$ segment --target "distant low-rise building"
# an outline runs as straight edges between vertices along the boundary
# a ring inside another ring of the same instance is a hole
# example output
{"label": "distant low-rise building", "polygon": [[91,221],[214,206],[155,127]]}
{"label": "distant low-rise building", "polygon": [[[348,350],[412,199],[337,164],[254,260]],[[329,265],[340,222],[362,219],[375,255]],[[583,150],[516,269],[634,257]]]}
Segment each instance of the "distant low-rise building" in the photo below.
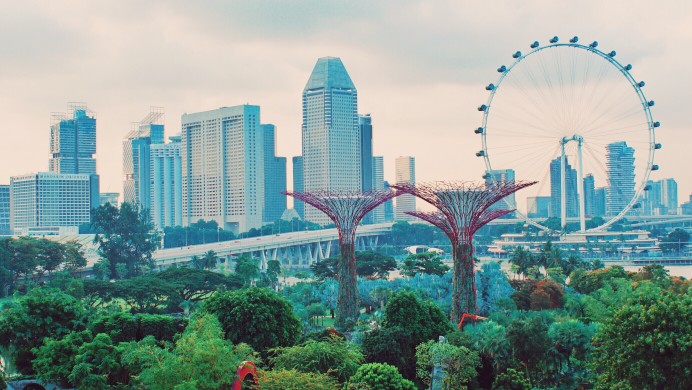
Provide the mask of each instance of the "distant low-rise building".
{"label": "distant low-rise building", "polygon": [[10,226],[10,185],[0,185],[0,235],[8,235],[11,233]]}
{"label": "distant low-rise building", "polygon": [[106,204],[110,204],[114,206],[119,206],[119,200],[120,194],[116,192],[108,192],[106,193],[100,193],[99,199],[100,199],[99,205],[102,206]]}

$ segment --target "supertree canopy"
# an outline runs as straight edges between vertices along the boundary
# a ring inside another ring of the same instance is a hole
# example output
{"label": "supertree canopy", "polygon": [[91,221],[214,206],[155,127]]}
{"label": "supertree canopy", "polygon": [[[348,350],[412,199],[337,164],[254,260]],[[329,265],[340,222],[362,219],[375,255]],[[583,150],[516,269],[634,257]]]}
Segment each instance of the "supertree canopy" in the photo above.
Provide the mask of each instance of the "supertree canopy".
{"label": "supertree canopy", "polygon": [[455,323],[459,321],[463,313],[476,313],[476,298],[474,264],[472,239],[476,231],[489,222],[514,210],[508,209],[498,209],[490,207],[507,196],[525,187],[535,184],[537,182],[504,181],[489,183],[463,182],[441,182],[412,184],[408,183],[401,183],[389,186],[400,192],[414,195],[436,207],[438,212],[407,212],[410,214],[426,221],[440,228],[450,239],[454,264],[453,273],[453,298],[451,318]]}
{"label": "supertree canopy", "polygon": [[290,192],[286,191],[282,193],[300,200],[312,206],[325,213],[334,223],[339,235],[340,256],[337,268],[338,293],[337,295],[336,326],[341,327],[347,326],[358,318],[358,304],[355,247],[355,238],[357,226],[366,214],[379,205],[397,195],[392,190],[382,190],[366,192],[343,190],[319,190],[307,192]]}

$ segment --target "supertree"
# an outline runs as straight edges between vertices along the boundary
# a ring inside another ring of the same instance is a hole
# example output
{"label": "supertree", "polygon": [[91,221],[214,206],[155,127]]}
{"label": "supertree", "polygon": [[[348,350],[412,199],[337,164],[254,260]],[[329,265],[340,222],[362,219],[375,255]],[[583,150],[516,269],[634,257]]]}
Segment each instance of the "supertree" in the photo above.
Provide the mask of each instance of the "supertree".
{"label": "supertree", "polygon": [[476,313],[476,295],[473,250],[472,240],[475,232],[490,221],[514,211],[506,209],[491,209],[492,205],[507,196],[525,187],[535,184],[537,182],[504,181],[489,183],[463,182],[441,182],[412,184],[408,183],[401,183],[389,186],[400,192],[414,195],[436,207],[438,211],[432,212],[406,212],[439,227],[448,237],[451,243],[453,259],[453,297],[451,318],[456,324],[464,313]]}
{"label": "supertree", "polygon": [[338,262],[336,276],[338,283],[336,319],[335,325],[339,327],[347,326],[358,318],[356,261],[355,252],[355,238],[357,226],[365,215],[379,205],[395,196],[394,192],[390,190],[381,190],[366,192],[343,190],[317,190],[308,192],[291,192],[285,191],[281,193],[300,200],[325,213],[334,223],[339,235],[340,257]]}

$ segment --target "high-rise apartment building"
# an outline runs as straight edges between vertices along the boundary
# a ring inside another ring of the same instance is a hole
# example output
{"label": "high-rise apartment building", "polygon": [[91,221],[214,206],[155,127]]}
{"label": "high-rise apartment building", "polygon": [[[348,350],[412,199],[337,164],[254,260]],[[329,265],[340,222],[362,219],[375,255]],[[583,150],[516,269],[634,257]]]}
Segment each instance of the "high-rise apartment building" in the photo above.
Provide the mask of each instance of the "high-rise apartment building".
{"label": "high-rise apartment building", "polygon": [[[374,156],[372,159],[372,191],[380,191],[385,189],[384,180],[384,158],[381,156]],[[376,207],[373,211],[367,215],[370,216],[369,221],[372,223],[381,223],[385,222],[385,208],[384,204],[383,204]]]}
{"label": "high-rise apartment building", "polygon": [[527,216],[530,218],[548,218],[550,214],[550,205],[551,197],[545,196],[538,196],[536,197],[527,197]]}
{"label": "high-rise apartment building", "polygon": [[678,195],[677,182],[671,178],[655,181],[648,180],[641,199],[642,211],[643,215],[676,215],[678,212]]}
{"label": "high-rise apartment building", "polygon": [[10,212],[11,208],[10,203],[10,185],[0,185],[0,235],[7,235],[11,234],[10,223]]}
{"label": "high-rise apartment building", "polygon": [[86,103],[69,103],[67,113],[53,113],[51,118],[50,135],[50,148],[51,158],[49,162],[49,171],[56,173],[79,174],[96,174],[96,160],[94,156],[96,152],[96,121],[95,114],[87,108]]}
{"label": "high-rise apartment building", "polygon": [[[296,192],[304,192],[303,167],[303,156],[295,156],[292,158],[293,174],[293,190]],[[305,206],[304,202],[297,199],[293,197],[293,208],[300,217],[301,219],[305,219]]]}
{"label": "high-rise apartment building", "polygon": [[106,204],[110,204],[114,206],[119,206],[119,198],[120,194],[116,192],[109,192],[105,193],[100,193],[99,196],[99,205],[102,206]]}
{"label": "high-rise apartment building", "polygon": [[265,189],[264,200],[264,207],[263,222],[270,223],[280,219],[287,206],[287,197],[280,192],[285,191],[287,187],[286,168],[286,157],[276,157],[276,129],[274,125],[270,124],[263,124],[261,127],[263,132],[264,142],[264,185]]}
{"label": "high-rise apartment building", "polygon": [[607,187],[600,187],[595,189],[594,204],[594,216],[606,216],[607,192]]}
{"label": "high-rise apartment building", "polygon": [[[488,170],[484,176],[486,185],[491,185],[492,183],[515,182],[515,171],[512,169],[503,169],[501,170]],[[517,209],[515,193],[512,193],[496,203],[489,208],[493,210],[500,209]],[[507,218],[511,218],[515,217],[515,213],[513,212],[503,217]]]}
{"label": "high-rise apartment building", "polygon": [[[324,190],[341,190],[360,191],[362,182],[361,173],[361,144],[357,105],[357,91],[340,58],[325,57],[318,60],[303,91],[302,98],[303,110],[302,135],[303,178],[305,191]],[[323,225],[331,222],[327,215],[308,205],[305,209],[305,219]]]}
{"label": "high-rise apartment building", "polygon": [[21,233],[26,229],[34,228],[59,227],[77,227],[82,224],[90,222],[90,212],[92,207],[98,207],[99,197],[97,176],[86,174],[62,174],[50,172],[12,177],[10,187],[11,197],[11,228],[14,232]]}
{"label": "high-rise apartment building", "polygon": [[[551,217],[561,218],[561,176],[560,172],[561,162],[561,158],[559,157],[551,161],[550,165],[551,205]],[[567,217],[578,217],[577,177],[576,170],[572,168],[567,160],[565,165],[566,201],[566,211]]]}
{"label": "high-rise apartment building", "polygon": [[583,180],[584,195],[584,199],[585,217],[603,216],[601,215],[595,215],[595,180],[593,174],[587,174]]}
{"label": "high-rise apartment building", "polygon": [[611,143],[606,146],[606,164],[609,184],[607,192],[606,214],[610,216],[614,216],[620,213],[633,198],[635,194],[634,152],[634,148],[628,146],[625,141]]}
{"label": "high-rise apartment building", "polygon": [[[415,184],[415,161],[414,157],[408,156],[401,156],[395,159],[395,180],[397,184],[401,184],[406,183],[411,184]],[[416,211],[416,200],[415,196],[408,194],[402,194],[396,198],[395,216],[395,220],[401,220],[408,221],[415,220],[416,218],[405,213]]]}
{"label": "high-rise apartment building", "polygon": [[150,113],[139,123],[134,123],[132,129],[123,140],[123,170],[124,176],[123,187],[124,201],[147,209],[151,208],[150,200],[151,192],[150,184],[151,180],[150,166],[151,150],[152,145],[163,144],[164,140],[163,110],[159,108],[152,108]]}
{"label": "high-rise apartment building", "polygon": [[661,185],[661,202],[666,209],[666,213],[670,215],[677,215],[678,211],[678,189],[677,182],[673,178],[668,178],[660,181]]}
{"label": "high-rise apartment building", "polygon": [[165,227],[182,225],[182,180],[181,135],[169,136],[170,143],[158,143],[150,145],[150,155],[148,172],[150,173],[149,184],[150,193],[149,198],[149,205],[152,221],[160,229]]}
{"label": "high-rise apartment building", "polygon": [[263,134],[260,127],[260,106],[243,105],[183,115],[181,119],[182,137],[181,155],[182,161],[182,190],[183,202],[182,207],[183,225],[186,226],[200,219],[214,220],[223,228],[237,233],[261,227],[264,202],[264,152]]}

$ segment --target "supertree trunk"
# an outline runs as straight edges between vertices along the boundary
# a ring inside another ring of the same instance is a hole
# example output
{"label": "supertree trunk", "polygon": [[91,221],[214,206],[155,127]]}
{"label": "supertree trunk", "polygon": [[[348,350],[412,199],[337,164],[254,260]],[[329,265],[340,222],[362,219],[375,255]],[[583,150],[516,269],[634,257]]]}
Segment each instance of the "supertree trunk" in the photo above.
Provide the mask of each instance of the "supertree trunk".
{"label": "supertree trunk", "polygon": [[355,250],[355,246],[353,242],[344,242],[340,244],[340,256],[337,275],[338,285],[336,319],[335,325],[340,328],[348,328],[357,320],[359,315],[356,266]]}
{"label": "supertree trunk", "polygon": [[454,268],[453,269],[453,300],[451,318],[454,323],[458,323],[464,313],[474,314],[476,311],[476,293],[474,261],[472,244],[467,242],[462,242],[454,246],[453,255]]}

